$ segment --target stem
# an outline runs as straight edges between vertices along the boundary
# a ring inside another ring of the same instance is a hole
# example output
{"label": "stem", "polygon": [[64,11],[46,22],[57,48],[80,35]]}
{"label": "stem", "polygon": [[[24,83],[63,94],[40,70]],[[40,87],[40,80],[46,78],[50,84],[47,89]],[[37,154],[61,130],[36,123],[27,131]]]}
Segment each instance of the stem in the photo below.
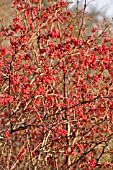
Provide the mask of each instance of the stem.
{"label": "stem", "polygon": [[[70,126],[68,112],[67,110],[63,111],[65,112],[65,120],[67,120],[66,127],[67,133],[66,140],[68,148],[69,151],[70,149],[70,143],[69,139],[70,133]],[[63,80],[64,84],[63,85],[63,92],[65,107],[66,105],[66,96],[67,98],[66,93],[66,74],[64,69],[63,71]],[[69,167],[71,163],[70,160],[70,155],[67,155],[66,158],[66,163]],[[63,65],[64,66],[65,66],[64,62]]]}

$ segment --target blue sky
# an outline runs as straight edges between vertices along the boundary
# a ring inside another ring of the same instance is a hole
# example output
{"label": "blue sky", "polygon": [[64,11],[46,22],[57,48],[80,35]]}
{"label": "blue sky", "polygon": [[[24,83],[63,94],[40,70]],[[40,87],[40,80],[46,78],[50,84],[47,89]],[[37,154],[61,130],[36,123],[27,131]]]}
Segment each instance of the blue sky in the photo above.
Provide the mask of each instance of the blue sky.
{"label": "blue sky", "polygon": [[[89,8],[88,6],[87,9],[88,12],[91,11],[93,6],[95,6],[98,11],[99,11],[105,16],[111,20],[111,19],[113,16],[113,0],[87,0],[87,2],[90,2]],[[73,5],[75,5],[77,1],[78,0],[69,0],[67,1],[72,1],[73,3]],[[79,0],[79,3],[82,4],[83,4],[84,0]]]}

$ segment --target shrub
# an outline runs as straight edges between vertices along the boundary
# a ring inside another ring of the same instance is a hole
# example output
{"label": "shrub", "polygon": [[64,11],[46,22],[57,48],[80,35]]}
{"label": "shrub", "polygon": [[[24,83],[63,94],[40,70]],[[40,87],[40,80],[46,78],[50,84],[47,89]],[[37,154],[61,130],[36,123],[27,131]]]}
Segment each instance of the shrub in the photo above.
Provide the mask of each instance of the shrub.
{"label": "shrub", "polygon": [[16,12],[16,16],[9,27],[1,27],[1,38],[2,40],[0,54],[0,85],[1,87],[0,98],[1,109],[0,118],[1,146],[0,150],[1,154],[0,163],[1,168],[13,170],[14,169],[53,169],[57,170],[64,169],[97,169],[103,167],[106,169],[113,167],[113,147],[112,143],[113,135],[113,40],[109,23],[103,23],[102,27],[98,24],[87,35],[87,20],[90,20],[85,12],[87,6],[85,1],[83,10],[78,10],[74,13],[68,10],[68,3],[62,0],[58,1],[48,0],[47,6],[43,6],[43,1],[39,0],[32,0],[28,1],[22,0],[14,0],[13,7]]}

